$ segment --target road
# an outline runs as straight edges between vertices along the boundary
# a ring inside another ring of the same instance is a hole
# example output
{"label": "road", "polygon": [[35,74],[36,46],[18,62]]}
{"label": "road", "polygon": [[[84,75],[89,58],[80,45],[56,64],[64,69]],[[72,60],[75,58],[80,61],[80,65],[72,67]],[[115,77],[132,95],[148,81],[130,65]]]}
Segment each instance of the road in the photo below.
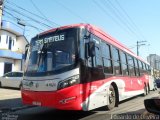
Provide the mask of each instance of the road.
{"label": "road", "polygon": [[[147,113],[144,107],[143,101],[148,98],[157,97],[159,96],[158,91],[151,91],[150,94],[144,97],[142,96],[137,96],[133,98],[123,101],[119,104],[119,107],[117,107],[110,111],[106,111],[104,107],[91,111],[87,112],[77,111],[62,111],[49,108],[40,107],[24,106],[21,102],[21,97],[20,92],[19,90],[4,88],[0,88],[0,120],[107,120],[111,119],[116,120],[122,119],[124,120],[124,117],[128,117],[129,120],[133,115],[136,120],[139,119],[138,117],[142,115],[146,115]],[[158,115],[155,119],[159,119]]]}

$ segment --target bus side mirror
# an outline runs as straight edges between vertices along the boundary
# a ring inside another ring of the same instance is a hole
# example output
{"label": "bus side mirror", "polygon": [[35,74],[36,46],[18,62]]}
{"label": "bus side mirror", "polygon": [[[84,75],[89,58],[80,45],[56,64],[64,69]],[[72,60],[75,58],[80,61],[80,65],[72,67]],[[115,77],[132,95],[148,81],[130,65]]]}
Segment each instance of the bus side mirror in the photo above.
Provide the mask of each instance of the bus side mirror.
{"label": "bus side mirror", "polygon": [[94,57],[95,55],[95,42],[91,41],[88,43],[89,49],[88,48],[89,52],[88,52],[90,57]]}
{"label": "bus side mirror", "polygon": [[85,58],[88,59],[90,57],[94,57],[95,55],[95,43],[93,41],[89,41],[91,42],[85,43]]}
{"label": "bus side mirror", "polygon": [[25,52],[24,57],[25,61],[27,56],[29,45],[28,43],[25,47]]}

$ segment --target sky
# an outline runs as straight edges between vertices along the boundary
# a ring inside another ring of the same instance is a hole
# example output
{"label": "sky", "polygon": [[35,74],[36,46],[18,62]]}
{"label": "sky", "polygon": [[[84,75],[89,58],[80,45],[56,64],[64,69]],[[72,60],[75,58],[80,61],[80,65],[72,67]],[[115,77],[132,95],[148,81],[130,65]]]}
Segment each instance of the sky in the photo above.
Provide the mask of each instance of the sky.
{"label": "sky", "polygon": [[[28,41],[37,34],[43,31],[60,26],[79,23],[87,23],[92,24],[100,28],[107,33],[125,45],[132,50],[136,55],[136,45],[137,41],[146,41],[139,44],[146,44],[139,47],[139,55],[146,61],[149,54],[156,54],[160,55],[159,39],[160,37],[159,30],[160,32],[160,0],[6,0],[4,5],[4,9],[3,13],[4,15],[2,19],[7,20],[13,22],[17,25],[17,20],[19,20],[25,24],[25,35]],[[39,16],[41,17],[36,17],[36,15]]]}

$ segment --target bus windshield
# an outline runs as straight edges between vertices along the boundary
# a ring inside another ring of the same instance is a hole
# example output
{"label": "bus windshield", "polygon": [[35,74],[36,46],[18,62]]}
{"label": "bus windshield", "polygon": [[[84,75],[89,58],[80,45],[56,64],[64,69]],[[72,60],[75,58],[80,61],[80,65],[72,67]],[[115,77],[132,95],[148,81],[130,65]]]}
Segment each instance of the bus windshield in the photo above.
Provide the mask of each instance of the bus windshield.
{"label": "bus windshield", "polygon": [[53,32],[49,34],[38,37],[36,37],[32,39],[30,48],[29,59],[25,75],[28,76],[39,76],[48,75],[57,74],[73,69],[76,65],[76,50],[77,34],[76,30],[78,29],[67,29],[65,30],[60,30],[54,33]]}

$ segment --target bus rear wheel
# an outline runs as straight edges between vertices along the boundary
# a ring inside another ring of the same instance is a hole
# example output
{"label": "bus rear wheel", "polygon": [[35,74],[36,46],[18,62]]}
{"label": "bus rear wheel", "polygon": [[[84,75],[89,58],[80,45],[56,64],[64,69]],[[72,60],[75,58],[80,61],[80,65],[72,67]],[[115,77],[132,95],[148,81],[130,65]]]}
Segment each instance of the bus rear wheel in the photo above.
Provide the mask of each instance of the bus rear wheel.
{"label": "bus rear wheel", "polygon": [[150,92],[150,88],[149,83],[147,86],[148,90],[148,95]]}
{"label": "bus rear wheel", "polygon": [[146,84],[144,84],[144,91],[143,96],[146,96],[148,93],[148,86],[147,88]]}
{"label": "bus rear wheel", "polygon": [[117,96],[116,98],[116,92],[114,86],[111,84],[109,88],[109,105],[107,105],[107,110],[110,110],[114,108],[116,104],[116,100]]}

